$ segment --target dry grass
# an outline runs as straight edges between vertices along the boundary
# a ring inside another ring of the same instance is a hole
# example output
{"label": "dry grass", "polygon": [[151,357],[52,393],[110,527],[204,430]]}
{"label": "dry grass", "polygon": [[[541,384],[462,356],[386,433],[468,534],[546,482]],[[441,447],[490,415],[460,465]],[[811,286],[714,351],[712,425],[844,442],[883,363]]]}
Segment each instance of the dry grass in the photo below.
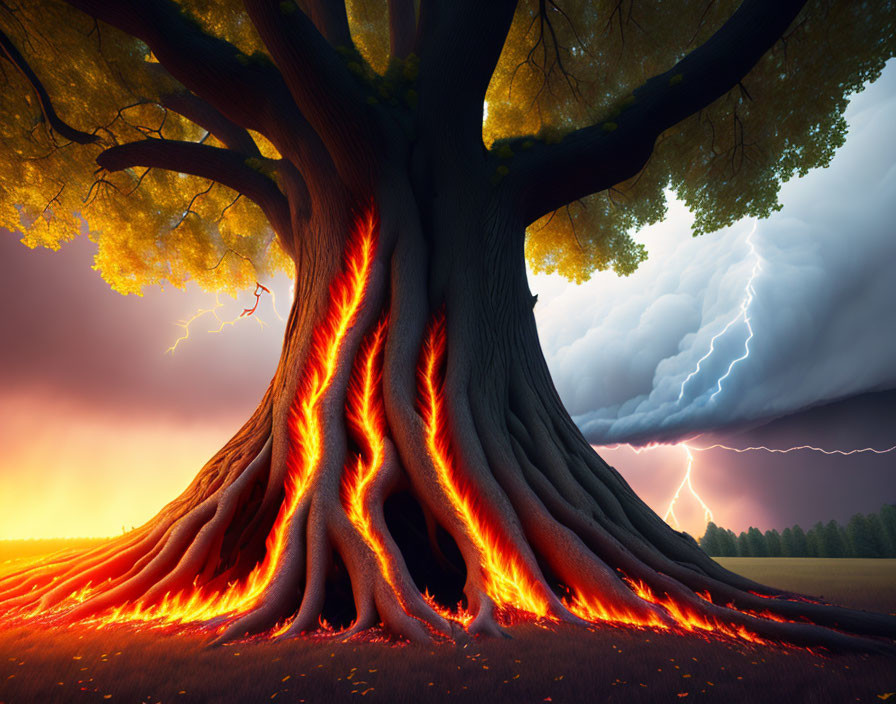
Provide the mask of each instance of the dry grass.
{"label": "dry grass", "polygon": [[[744,644],[626,629],[606,628],[589,632],[571,628],[544,630],[531,625],[513,628],[513,639],[480,640],[426,647],[303,639],[277,643],[255,642],[208,649],[202,635],[176,635],[118,627],[99,631],[82,627],[54,630],[0,626],[0,704],[92,702],[154,703],[306,702],[328,704],[351,701],[395,702],[440,701],[479,702],[669,702],[688,701],[771,703],[880,702],[896,689],[896,660],[862,655],[820,657],[801,650],[756,647]],[[728,565],[786,588],[799,586],[815,593],[834,594],[828,586],[845,578],[835,565],[799,566],[803,561],[756,561],[743,565]],[[881,560],[879,564],[847,569],[853,598],[865,590],[867,574],[877,594],[892,599],[896,586]],[[790,583],[797,575],[808,582]]]}
{"label": "dry grass", "polygon": [[730,570],[759,582],[787,590],[820,597],[828,601],[859,609],[896,613],[896,559],[814,558],[715,558],[718,562]]}

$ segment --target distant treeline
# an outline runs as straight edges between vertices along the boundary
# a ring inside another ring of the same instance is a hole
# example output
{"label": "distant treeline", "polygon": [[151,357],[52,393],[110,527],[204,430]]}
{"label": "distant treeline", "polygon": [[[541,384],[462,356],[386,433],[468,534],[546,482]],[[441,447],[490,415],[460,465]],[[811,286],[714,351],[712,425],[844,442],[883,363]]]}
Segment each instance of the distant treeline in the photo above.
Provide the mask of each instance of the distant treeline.
{"label": "distant treeline", "polygon": [[885,505],[878,513],[854,515],[845,526],[833,520],[826,523],[819,522],[805,532],[798,524],[780,531],[772,530],[763,532],[753,526],[737,535],[733,531],[719,527],[710,521],[703,537],[699,541],[700,546],[709,556],[730,557],[845,557],[868,558],[896,558],[896,505]]}

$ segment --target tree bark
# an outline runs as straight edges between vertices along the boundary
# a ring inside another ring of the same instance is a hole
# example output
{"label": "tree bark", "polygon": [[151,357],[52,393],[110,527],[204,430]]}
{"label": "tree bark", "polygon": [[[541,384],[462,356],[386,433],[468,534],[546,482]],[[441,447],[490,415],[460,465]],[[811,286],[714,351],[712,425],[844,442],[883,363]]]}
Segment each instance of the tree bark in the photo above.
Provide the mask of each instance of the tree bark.
{"label": "tree bark", "polygon": [[[570,145],[610,146],[625,165],[646,159],[656,131],[712,97],[747,71],[781,30],[772,28],[751,45],[749,34],[773,8],[770,0],[750,0],[713,40],[680,63],[697,77],[712,78],[704,91],[658,77],[643,89],[630,141],[594,136],[590,127],[553,148],[539,147],[502,173],[481,143],[482,101],[516,7],[515,1],[475,2],[478,23],[470,25],[474,2],[425,1],[417,31],[421,76],[413,83],[420,102],[383,106],[370,82],[356,80],[331,43],[347,31],[336,2],[311,1],[312,16],[271,0],[246,0],[246,9],[275,64],[252,64],[231,44],[206,34],[170,1],[111,3],[71,0],[72,4],[144,40],[165,69],[201,102],[179,107],[224,135],[228,149],[157,140],[115,146],[98,158],[110,170],[142,165],[201,174],[236,187],[262,205],[295,267],[295,295],[277,370],[257,410],[240,431],[205,465],[187,491],[144,526],[97,548],[31,565],[0,579],[0,615],[46,622],[146,623],[208,630],[218,642],[255,634],[286,637],[318,629],[321,617],[336,610],[341,637],[382,624],[395,635],[417,640],[495,633],[520,619],[616,624],[831,649],[891,650],[896,618],[833,607],[755,584],[718,566],[689,537],[668,527],[590,447],[561,405],[539,346],[523,256],[524,227],[544,210],[581,193],[544,185],[560,164],[581,189],[617,181],[619,164],[594,162],[595,150],[578,153]],[[283,155],[261,174],[234,144],[245,144],[249,128],[261,131]],[[417,567],[443,562],[464,576],[463,603],[454,610],[441,581]],[[773,13],[784,26],[801,3],[795,0]],[[392,3],[405,9],[400,44],[408,45],[409,3]],[[734,68],[702,75],[709,57]],[[431,538],[421,557],[414,530]],[[734,36],[744,43],[731,49],[721,40]],[[389,508],[405,497],[401,516]]]}
{"label": "tree bark", "polygon": [[[598,457],[566,414],[551,382],[538,342],[522,254],[523,224],[500,198],[486,196],[481,181],[459,172],[451,187],[421,208],[410,179],[400,170],[386,168],[371,202],[334,202],[330,210],[347,214],[341,220],[310,221],[303,237],[297,288],[278,369],[258,409],[238,434],[204,467],[187,491],[146,525],[103,546],[23,570],[0,581],[0,607],[7,616],[51,621],[148,622],[209,629],[218,642],[258,632],[282,638],[317,629],[338,573],[351,584],[351,603],[341,604],[343,633],[356,633],[381,623],[393,634],[412,639],[455,637],[461,632],[493,634],[520,619],[551,619],[583,624],[603,622],[815,647],[885,649],[894,631],[894,618],[842,609],[782,594],[730,573],[705,556],[692,539],[671,529],[637,498],[619,474]],[[455,543],[465,575],[465,604],[456,612],[426,595],[439,587],[414,576],[400,547],[406,539],[386,518],[387,499],[398,492],[411,495],[425,517]]]}

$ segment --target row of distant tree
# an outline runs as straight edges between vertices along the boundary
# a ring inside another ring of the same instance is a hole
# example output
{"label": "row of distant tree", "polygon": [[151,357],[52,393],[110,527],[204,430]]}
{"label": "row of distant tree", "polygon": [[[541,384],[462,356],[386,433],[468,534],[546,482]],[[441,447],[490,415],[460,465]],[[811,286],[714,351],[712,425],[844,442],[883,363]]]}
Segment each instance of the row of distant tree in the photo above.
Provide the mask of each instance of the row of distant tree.
{"label": "row of distant tree", "polygon": [[831,557],[896,558],[896,505],[885,505],[878,513],[854,515],[845,526],[833,520],[826,523],[819,522],[806,531],[798,525],[786,528],[780,533],[776,530],[761,531],[753,526],[737,535],[733,531],[722,528],[710,522],[703,537],[699,541],[700,546],[709,556],[766,557]]}

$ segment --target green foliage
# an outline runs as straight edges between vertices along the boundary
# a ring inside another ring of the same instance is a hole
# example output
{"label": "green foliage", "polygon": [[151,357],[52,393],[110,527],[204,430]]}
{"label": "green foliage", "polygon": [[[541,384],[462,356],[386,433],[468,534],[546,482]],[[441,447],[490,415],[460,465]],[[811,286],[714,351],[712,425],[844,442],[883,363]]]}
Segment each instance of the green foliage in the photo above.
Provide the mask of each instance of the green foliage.
{"label": "green foliage", "polygon": [[[695,215],[694,235],[716,231],[746,216],[766,217],[780,208],[777,195],[783,182],[828,164],[845,137],[846,126],[842,116],[849,97],[878,76],[886,60],[896,54],[896,13],[893,2],[810,1],[789,31],[738,86],[697,115],[686,119],[660,136],[648,164],[640,174],[608,192],[593,195],[530,226],[526,250],[529,263],[536,272],[557,272],[576,282],[587,280],[594,272],[610,268],[623,275],[634,270],[645,256],[631,238],[636,231],[666,216],[664,188],[670,187]],[[625,108],[635,89],[651,77],[671,69],[679,59],[709,37],[739,5],[739,0],[685,3],[649,3],[625,9],[612,0],[562,2],[563,15],[550,22],[557,44],[535,19],[539,2],[522,1],[488,93],[488,118],[483,130],[486,144],[510,137],[535,135],[550,143],[578,128],[596,123],[609,133],[625,122]],[[679,73],[669,79],[670,86],[680,85],[688,79]]]}
{"label": "green foliage", "polygon": [[[0,9],[0,24],[44,83],[59,114],[76,128],[99,135],[101,142],[87,146],[59,143],[47,130],[33,92],[16,71],[6,70],[0,114],[0,226],[19,232],[26,246],[56,248],[84,232],[99,244],[95,267],[113,288],[123,293],[139,293],[150,284],[183,286],[191,278],[206,289],[234,291],[273,271],[291,266],[258,208],[221,185],[156,169],[95,175],[95,158],[105,147],[151,137],[219,144],[198,126],[160,107],[160,96],[181,87],[162,70],[141,41],[93,21],[61,0],[35,0]],[[695,235],[718,229],[746,215],[766,216],[778,208],[777,195],[782,182],[828,163],[846,135],[842,115],[849,95],[877,76],[895,48],[893,3],[817,0],[809,4],[788,34],[730,94],[661,135],[646,169],[622,184],[569,205],[529,226],[525,254],[536,271],[559,272],[578,282],[605,268],[629,275],[647,256],[632,234],[666,215],[665,189],[670,186],[695,214]],[[651,3],[624,12],[613,0],[557,0],[562,12],[549,13],[550,28],[533,21],[541,2],[521,0],[490,85],[483,138],[503,163],[492,173],[492,183],[500,184],[515,156],[539,143],[558,143],[574,129],[595,124],[609,134],[624,126],[635,89],[651,77],[668,70],[684,55],[707,38],[732,14],[739,0],[704,3]],[[367,102],[408,118],[417,108],[420,61],[414,54],[401,61],[389,57],[388,0],[345,0],[354,46],[336,48],[367,93]],[[192,26],[232,43],[244,65],[261,69],[273,65],[239,0],[181,0],[182,13]],[[305,1],[282,0],[277,7],[285,15],[307,9]],[[253,135],[266,158],[279,157],[261,135]],[[678,73],[668,82],[677,86],[688,78]],[[277,175],[266,161],[262,173]]]}
{"label": "green foliage", "polygon": [[703,536],[699,541],[700,547],[710,556],[769,557],[821,557],[896,558],[896,505],[886,505],[876,514],[855,514],[845,527],[831,519],[827,524],[819,522],[806,532],[798,525],[786,528],[779,534],[776,529],[763,533],[753,526],[735,538],[733,532],[719,527],[710,521]]}
{"label": "green foliage", "polygon": [[723,549],[720,538],[720,530],[715,523],[710,521],[707,525],[704,535],[697,541],[701,548],[709,555],[717,556],[723,554]]}
{"label": "green foliage", "polygon": [[764,539],[769,557],[782,557],[782,548],[780,535],[778,534],[777,530],[769,530],[764,533]]}

